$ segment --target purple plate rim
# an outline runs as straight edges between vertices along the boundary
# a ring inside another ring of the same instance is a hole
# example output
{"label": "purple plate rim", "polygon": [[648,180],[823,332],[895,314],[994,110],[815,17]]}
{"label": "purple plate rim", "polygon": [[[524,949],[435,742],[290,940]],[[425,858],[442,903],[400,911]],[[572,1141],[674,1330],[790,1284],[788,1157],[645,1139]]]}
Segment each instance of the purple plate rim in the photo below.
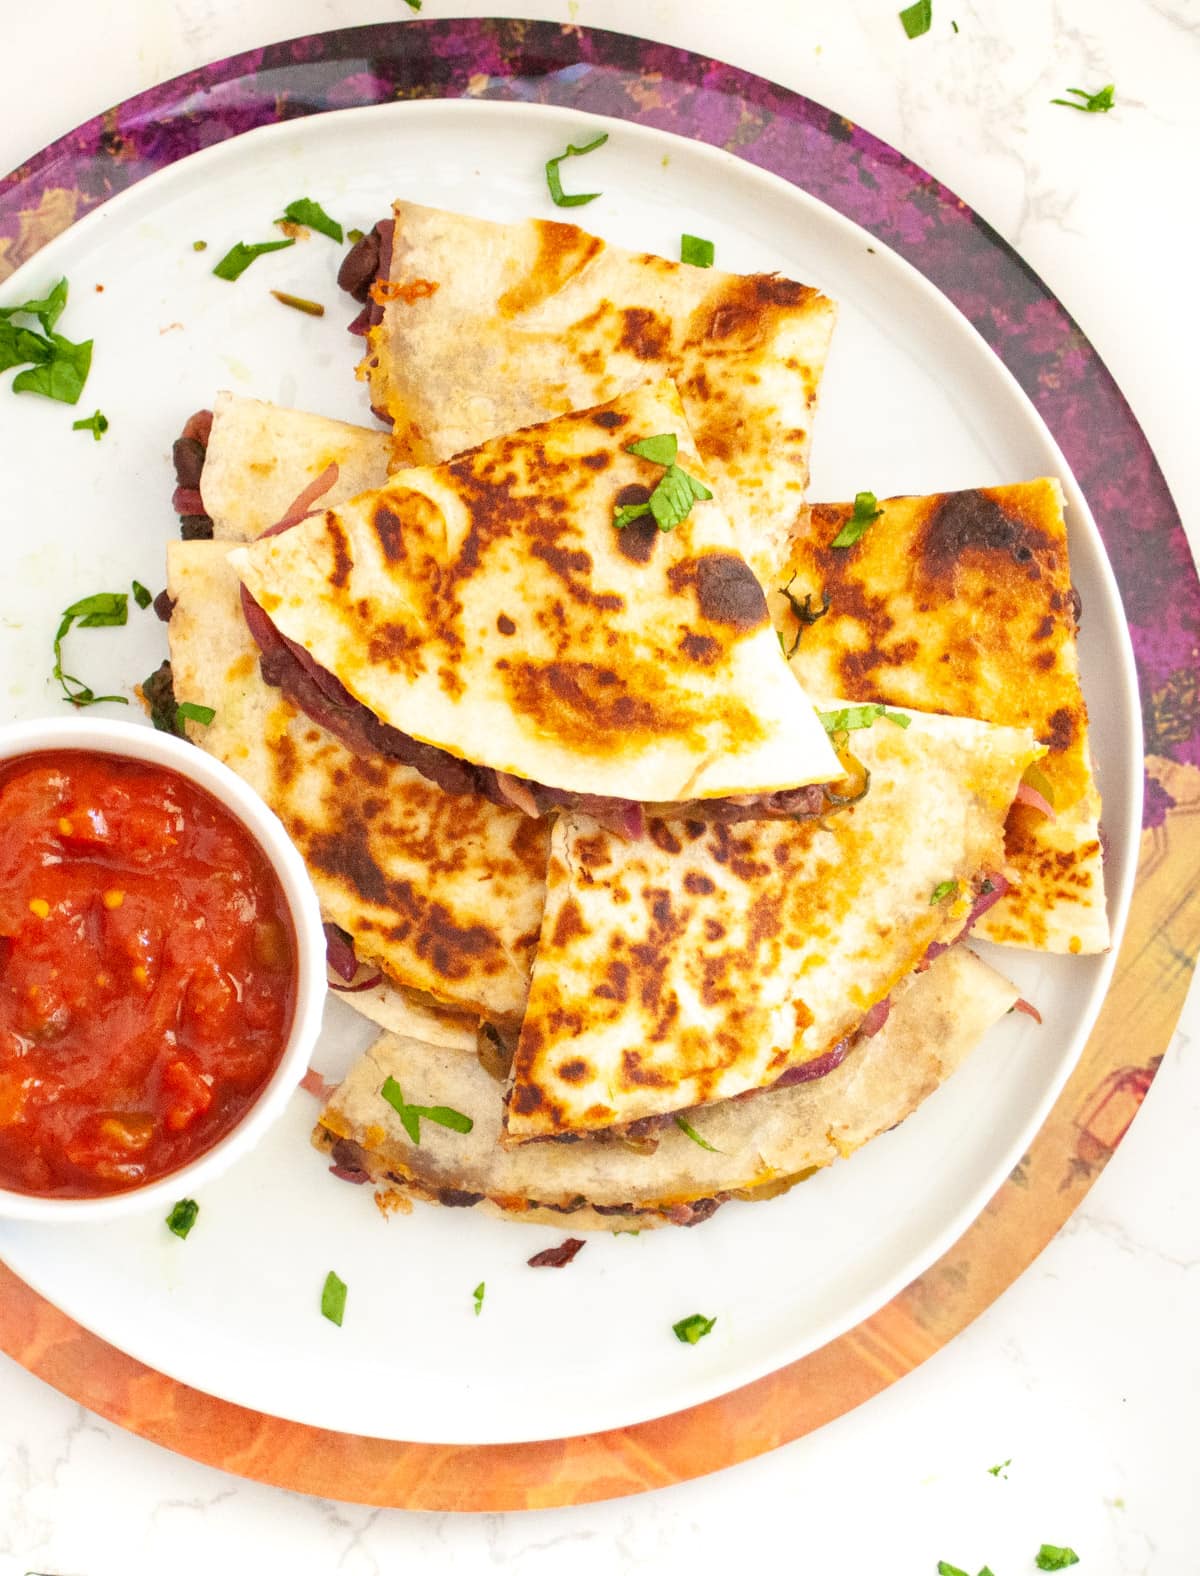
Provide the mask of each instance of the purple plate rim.
{"label": "purple plate rim", "polygon": [[[551,105],[634,122],[719,147],[783,178],[863,227],[907,260],[963,313],[1024,389],[1070,464],[1091,509],[1119,586],[1135,656],[1142,706],[1146,766],[1142,831],[1160,828],[1174,806],[1175,767],[1200,768],[1200,581],[1179,516],[1146,437],[1103,361],[1055,295],[1001,236],[948,188],[888,144],[823,105],[756,75],[669,45],[603,30],[515,19],[409,19],[304,36],[229,56],[141,92],[57,139],[0,181],[0,282],[68,226],[115,195],[194,152],[260,126],[331,111],[418,98],[465,98]],[[1195,956],[1178,953],[1178,961],[1190,972]]]}

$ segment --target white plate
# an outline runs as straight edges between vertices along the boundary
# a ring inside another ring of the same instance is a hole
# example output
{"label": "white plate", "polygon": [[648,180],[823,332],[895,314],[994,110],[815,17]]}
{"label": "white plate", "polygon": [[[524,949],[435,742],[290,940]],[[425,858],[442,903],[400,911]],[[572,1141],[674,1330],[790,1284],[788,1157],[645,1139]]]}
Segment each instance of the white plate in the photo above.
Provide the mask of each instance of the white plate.
{"label": "white plate", "polygon": [[[1067,487],[1073,572],[1085,606],[1081,654],[1111,851],[1107,871],[1117,935],[1129,901],[1140,812],[1140,735],[1132,657],[1115,586],[1086,505],[1032,405],[963,318],[917,273],[858,228],[786,183],[716,150],[644,128],[520,104],[420,101],[289,121],[207,150],[133,187],[47,247],[3,289],[6,303],[37,294],[65,272],[72,293],[59,331],[96,342],[93,372],[78,410],[1,390],[0,459],[6,518],[0,545],[0,713],[25,717],[60,709],[48,672],[59,610],[90,591],[163,583],[163,544],[175,534],[168,452],[184,418],[223,387],[369,424],[366,390],[352,376],[360,342],[345,334],[350,308],[333,283],[343,250],[319,235],[258,261],[233,285],[209,272],[233,241],[267,239],[285,203],[310,194],[346,225],[368,228],[396,195],[497,219],[554,215],[541,173],[545,158],[604,126],[609,144],[564,170],[567,188],[605,193],[576,218],[614,241],[675,257],[682,230],[712,238],[723,269],[774,269],[824,288],[842,307],[815,432],[813,498],[916,493],[1058,475]],[[384,1222],[363,1190],[333,1181],[307,1140],[317,1106],[303,1091],[261,1148],[202,1196],[199,1223],[185,1244],[151,1217],[86,1230],[0,1225],[0,1255],[26,1281],[89,1329],[155,1369],[245,1407],[331,1429],[420,1442],[500,1443],[589,1432],[670,1413],[736,1387],[818,1347],[873,1312],[956,1239],[1019,1158],[1075,1063],[1110,979],[1112,957],[1064,960],[1000,950],[990,956],[1043,1011],[1043,1028],[1018,1015],[997,1028],[960,1073],[899,1129],[772,1203],[729,1204],[699,1230],[593,1237],[569,1269],[531,1272],[526,1257],[568,1234],[425,1207]],[[166,640],[152,614],[132,612],[129,628],[70,636],[70,666],[99,691],[130,687],[159,663]],[[336,1077],[371,1036],[343,1003],[330,1005],[320,1067]],[[319,1289],[332,1267],[350,1287],[343,1329],[319,1316]],[[718,1318],[713,1333],[695,1348],[677,1342],[671,1324],[694,1311]],[[270,287],[320,299],[329,309],[320,322],[277,306]],[[71,430],[71,420],[100,406],[112,424],[102,443]],[[475,1317],[471,1289],[486,1281],[484,1312]]]}

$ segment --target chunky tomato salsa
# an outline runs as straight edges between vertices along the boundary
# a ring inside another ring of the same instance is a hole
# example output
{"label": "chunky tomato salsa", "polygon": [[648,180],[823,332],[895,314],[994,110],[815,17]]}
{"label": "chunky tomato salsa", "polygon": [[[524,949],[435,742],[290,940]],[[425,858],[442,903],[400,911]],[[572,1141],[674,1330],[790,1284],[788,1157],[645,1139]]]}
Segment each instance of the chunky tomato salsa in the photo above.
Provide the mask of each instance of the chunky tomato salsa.
{"label": "chunky tomato salsa", "polygon": [[0,1188],[56,1197],[88,1197],[123,1191],[167,1174],[210,1147],[234,1125],[270,1077],[285,1047],[294,1008],[297,947],[283,892],[268,861],[241,824],[210,795],[168,769],[86,750],[34,754],[0,765]]}

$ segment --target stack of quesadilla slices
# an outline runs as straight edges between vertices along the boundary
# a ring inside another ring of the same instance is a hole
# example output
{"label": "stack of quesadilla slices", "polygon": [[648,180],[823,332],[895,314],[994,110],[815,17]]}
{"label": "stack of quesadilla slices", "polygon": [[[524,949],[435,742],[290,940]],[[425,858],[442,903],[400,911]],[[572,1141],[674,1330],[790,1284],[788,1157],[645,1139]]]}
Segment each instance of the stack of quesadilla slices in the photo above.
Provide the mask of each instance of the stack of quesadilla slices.
{"label": "stack of quesadilla slices", "polygon": [[[766,275],[742,279],[621,251],[569,226],[534,221],[505,227],[398,203],[358,284],[373,402],[394,423],[393,437],[224,395],[218,400],[199,487],[217,539],[170,550],[171,641],[177,697],[214,708],[214,723],[188,732],[245,776],[282,818],[309,865],[326,917],[350,937],[370,988],[346,998],[388,1028],[329,1101],[313,1137],[340,1175],[374,1180],[381,1201],[412,1196],[589,1228],[700,1221],[728,1197],[768,1197],[897,1123],[948,1076],[1018,992],[958,941],[973,925],[999,942],[1081,952],[1106,946],[1103,888],[1060,494],[1053,483],[889,502],[849,549],[833,547],[854,507],[806,507],[808,435],[834,309],[818,292]],[[667,531],[646,511],[668,466],[697,482]],[[411,1117],[432,1106],[461,1114],[453,1129]]]}

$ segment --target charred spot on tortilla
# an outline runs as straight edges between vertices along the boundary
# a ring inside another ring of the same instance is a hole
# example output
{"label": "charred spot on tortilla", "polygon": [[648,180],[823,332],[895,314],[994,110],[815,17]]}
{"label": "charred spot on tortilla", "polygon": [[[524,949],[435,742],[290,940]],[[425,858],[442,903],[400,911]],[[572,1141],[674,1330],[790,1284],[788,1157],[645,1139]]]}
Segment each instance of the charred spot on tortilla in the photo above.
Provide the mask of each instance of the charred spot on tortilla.
{"label": "charred spot on tortilla", "polygon": [[[623,556],[632,562],[640,564],[649,563],[661,533],[657,524],[651,515],[646,515],[631,522],[616,533],[618,549]],[[623,488],[618,495],[618,505],[643,503],[649,498],[649,489],[635,484]]]}
{"label": "charred spot on tortilla", "polygon": [[520,280],[499,297],[496,306],[501,317],[516,317],[530,310],[555,293],[581,272],[603,248],[604,242],[574,226],[557,221],[538,220],[538,250],[533,264]]}
{"label": "charred spot on tortilla", "polygon": [[500,633],[506,636],[510,636],[514,634],[516,630],[516,623],[504,613],[500,613],[497,618],[496,623],[497,628]]}
{"label": "charred spot on tortilla", "polygon": [[377,504],[372,517],[375,532],[380,542],[386,560],[390,563],[396,563],[404,557],[403,533],[400,519],[386,503],[381,501]]}
{"label": "charred spot on tortilla", "polygon": [[749,344],[764,338],[773,307],[795,311],[819,295],[813,288],[771,273],[735,277],[727,279],[714,307],[710,299],[707,306],[708,316],[704,337],[716,340],[740,339]]}
{"label": "charred spot on tortilla", "polygon": [[689,631],[684,634],[680,643],[680,648],[689,659],[703,665],[715,663],[720,657],[722,648],[719,641],[711,636],[702,635]]}
{"label": "charred spot on tortilla", "polygon": [[672,589],[678,592],[689,586],[694,589],[701,614],[711,622],[732,628],[741,635],[768,623],[768,612],[764,593],[745,560],[732,553],[715,551],[673,566],[668,573]]}
{"label": "charred spot on tortilla", "polygon": [[556,945],[564,945],[574,937],[586,934],[586,930],[578,904],[569,901],[562,906],[557,918],[554,931],[554,940]]}
{"label": "charred spot on tortilla", "polygon": [[688,870],[683,877],[683,884],[686,891],[693,895],[709,895],[715,891],[715,884],[712,879],[698,872]]}
{"label": "charred spot on tortilla", "polygon": [[581,548],[567,548],[559,545],[553,527],[535,532],[530,551],[533,556],[541,561],[561,580],[576,602],[603,612],[619,612],[625,608],[625,598],[614,592],[595,592],[587,585],[585,577],[593,570],[592,556]]}
{"label": "charred spot on tortilla", "polygon": [[650,840],[663,851],[672,854],[677,854],[682,851],[683,844],[672,829],[672,823],[665,819],[650,819],[647,830]]}
{"label": "charred spot on tortilla", "polygon": [[700,714],[680,701],[673,707],[654,701],[655,687],[647,673],[640,693],[631,693],[614,670],[591,663],[564,660],[546,663],[512,662],[504,676],[506,687],[522,713],[554,731],[559,737],[595,749],[600,738],[627,745],[631,737],[648,741],[664,734],[682,732],[699,724]]}
{"label": "charred spot on tortilla", "polygon": [[327,525],[327,532],[333,556],[333,563],[330,573],[330,582],[339,589],[345,588],[354,565],[354,560],[344,532],[334,516],[330,514]]}
{"label": "charred spot on tortilla", "polygon": [[581,463],[590,469],[596,471],[606,470],[612,463],[613,457],[610,452],[602,450],[597,452],[583,456]]}
{"label": "charred spot on tortilla", "polygon": [[653,311],[643,308],[624,308],[621,315],[623,327],[620,342],[621,347],[630,351],[641,360],[654,361],[662,359],[668,351],[671,340],[671,325],[658,317]]}
{"label": "charred spot on tortilla", "polygon": [[646,1065],[642,1056],[638,1051],[627,1049],[621,1055],[621,1069],[622,1081],[626,1086],[659,1088],[669,1086],[670,1078],[662,1072]]}
{"label": "charred spot on tortilla", "polygon": [[917,550],[931,574],[940,578],[952,573],[958,561],[973,552],[1004,553],[1019,565],[1034,565],[1028,572],[1033,579],[1041,575],[1034,561],[1036,554],[1050,550],[1052,545],[1042,532],[1001,508],[984,490],[949,493],[932,512]]}
{"label": "charred spot on tortilla", "polygon": [[1071,710],[1060,708],[1052,713],[1049,719],[1050,729],[1049,735],[1044,741],[1053,752],[1064,752],[1069,748],[1075,738],[1076,719]]}
{"label": "charred spot on tortilla", "polygon": [[627,424],[630,418],[627,414],[612,410],[602,410],[593,414],[590,418],[594,424],[607,430],[615,430]]}
{"label": "charred spot on tortilla", "polygon": [[558,1065],[558,1075],[565,1081],[572,1084],[584,1083],[590,1075],[591,1071],[588,1063],[582,1058],[575,1058]]}

